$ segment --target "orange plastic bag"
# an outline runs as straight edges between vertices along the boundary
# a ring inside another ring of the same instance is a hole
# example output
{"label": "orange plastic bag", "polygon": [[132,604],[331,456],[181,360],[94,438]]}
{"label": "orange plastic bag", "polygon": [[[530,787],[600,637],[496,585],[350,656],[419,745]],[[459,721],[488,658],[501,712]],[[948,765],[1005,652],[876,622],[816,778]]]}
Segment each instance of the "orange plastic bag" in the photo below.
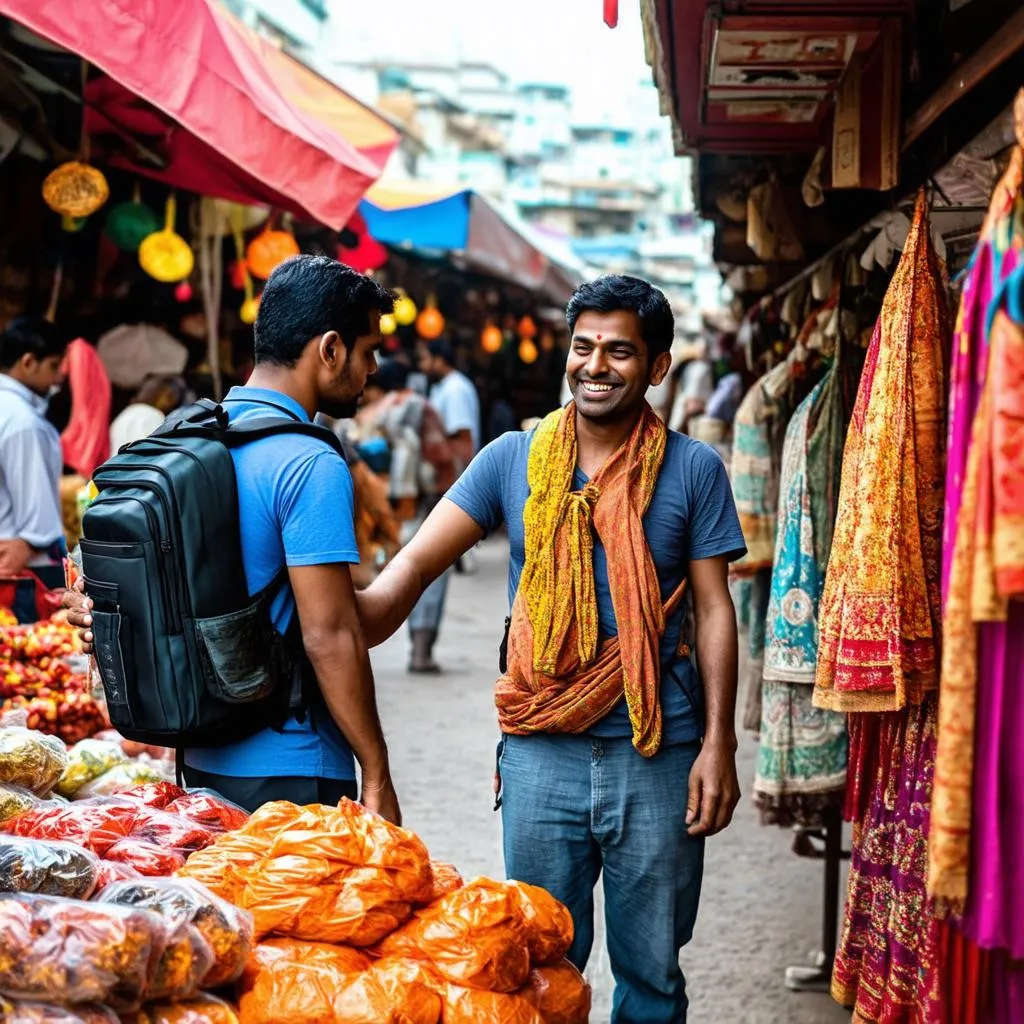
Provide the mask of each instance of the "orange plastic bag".
{"label": "orange plastic bag", "polygon": [[210,995],[200,993],[188,1001],[172,1004],[155,1003],[146,1006],[136,1013],[122,1017],[122,1024],[239,1024],[239,1019],[234,1009],[226,1002]]}
{"label": "orange plastic bag", "polygon": [[442,999],[437,990],[438,980],[430,976],[428,968],[423,963],[401,959],[383,959],[359,975],[354,975],[338,994],[334,1004],[335,1022],[347,1024],[440,1024],[442,1010]]}
{"label": "orange plastic bag", "polygon": [[526,926],[528,946],[532,963],[538,966],[558,963],[565,957],[572,945],[574,934],[573,920],[568,909],[544,889],[521,882],[512,881],[507,883],[516,900]]}
{"label": "orange plastic bag", "polygon": [[528,939],[518,898],[506,884],[481,878],[470,882],[419,913],[406,925],[379,943],[374,951],[379,955],[428,960],[448,982],[465,987],[510,992],[524,985],[530,970]]}
{"label": "orange plastic bag", "polygon": [[335,1021],[334,998],[349,977],[365,970],[370,966],[369,958],[355,949],[319,943],[307,943],[289,939],[274,939],[260,944],[252,951],[240,984],[241,995],[239,1011],[242,1024],[331,1024]]}
{"label": "orange plastic bag", "polygon": [[432,903],[442,898],[449,893],[461,888],[465,883],[457,869],[451,864],[438,861],[431,861],[432,877],[432,889],[430,901]]}
{"label": "orange plastic bag", "polygon": [[358,946],[372,945],[407,920],[414,905],[430,901],[434,877],[425,845],[414,834],[393,825],[351,801],[343,800],[337,808],[323,805],[300,806],[278,801],[261,807],[238,832],[225,835],[203,854],[196,854],[179,874],[204,882],[211,890],[253,913],[257,936],[272,934]]}
{"label": "orange plastic bag", "polygon": [[537,1009],[546,1024],[587,1024],[591,1010],[592,994],[590,986],[576,968],[566,960],[558,964],[534,969],[521,995]]}
{"label": "orange plastic bag", "polygon": [[446,992],[442,1017],[444,1024],[548,1024],[529,1000],[517,993],[492,992],[449,985]]}
{"label": "orange plastic bag", "polygon": [[120,1024],[118,1016],[111,1010],[96,1004],[82,1004],[71,1008],[42,1003],[9,1001],[0,996],[0,1020],[6,1024]]}

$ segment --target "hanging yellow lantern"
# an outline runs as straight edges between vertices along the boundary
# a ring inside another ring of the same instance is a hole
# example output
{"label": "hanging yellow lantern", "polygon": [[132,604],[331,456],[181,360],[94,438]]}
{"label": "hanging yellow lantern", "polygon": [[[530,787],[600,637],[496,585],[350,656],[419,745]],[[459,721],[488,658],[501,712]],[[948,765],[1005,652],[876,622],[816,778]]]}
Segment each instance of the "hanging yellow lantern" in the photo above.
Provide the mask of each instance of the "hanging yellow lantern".
{"label": "hanging yellow lantern", "polygon": [[416,321],[416,328],[420,337],[427,341],[435,340],[441,336],[445,327],[445,321],[443,315],[435,307],[431,306],[421,311]]}
{"label": "hanging yellow lantern", "polygon": [[401,326],[408,326],[412,324],[416,321],[418,314],[418,310],[415,303],[404,291],[400,291],[395,300],[393,317],[396,323]]}
{"label": "hanging yellow lantern", "polygon": [[267,279],[275,268],[286,260],[300,253],[299,245],[292,234],[288,231],[267,229],[260,233],[249,245],[246,252],[247,265],[251,273],[260,279]]}
{"label": "hanging yellow lantern", "polygon": [[393,335],[397,329],[396,316],[392,314],[382,314],[380,318],[380,333],[385,336]]}
{"label": "hanging yellow lantern", "polygon": [[253,324],[257,317],[259,306],[259,297],[250,297],[245,300],[241,307],[239,315],[242,322],[248,325]]}
{"label": "hanging yellow lantern", "polygon": [[194,267],[194,255],[190,246],[175,230],[176,212],[176,201],[173,193],[167,200],[165,211],[165,225],[163,229],[147,236],[140,245],[138,256],[142,269],[157,281],[170,284],[176,283],[190,277]]}
{"label": "hanging yellow lantern", "polygon": [[484,351],[490,354],[495,354],[501,350],[504,340],[502,332],[497,326],[491,324],[484,328],[481,337],[481,345]]}
{"label": "hanging yellow lantern", "polygon": [[531,339],[525,338],[521,340],[518,351],[519,357],[522,362],[528,365],[534,363],[538,357],[538,351],[536,346]]}
{"label": "hanging yellow lantern", "polygon": [[103,173],[89,164],[74,161],[62,164],[48,175],[42,186],[42,196],[47,205],[55,212],[63,216],[77,219],[87,217],[102,207],[109,197],[109,186]]}

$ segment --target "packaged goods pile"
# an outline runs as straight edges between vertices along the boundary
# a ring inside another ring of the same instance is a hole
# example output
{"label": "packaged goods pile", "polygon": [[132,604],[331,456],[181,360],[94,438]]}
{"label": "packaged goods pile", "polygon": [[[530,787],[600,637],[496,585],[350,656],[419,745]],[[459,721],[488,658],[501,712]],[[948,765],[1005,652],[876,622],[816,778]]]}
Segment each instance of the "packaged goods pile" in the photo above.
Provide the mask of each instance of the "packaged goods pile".
{"label": "packaged goods pile", "polygon": [[465,884],[453,866],[432,861],[421,839],[345,799],[338,807],[270,802],[251,816],[207,790],[186,791],[167,781],[147,782],[114,795],[80,796],[85,788],[130,764],[119,743],[93,739],[68,751],[58,738],[24,728],[0,728],[0,784],[25,795],[25,803],[0,823],[0,1020],[14,1024],[397,1024],[581,1024],[588,1020],[591,991],[565,957],[573,938],[568,911],[544,890],[480,878]]}
{"label": "packaged goods pile", "polygon": [[64,621],[52,619],[30,625],[0,624],[0,698],[3,711],[24,710],[28,727],[58,736],[69,744],[91,736],[108,726],[104,709],[93,697],[88,673],[73,663],[82,656],[80,642],[75,631]]}

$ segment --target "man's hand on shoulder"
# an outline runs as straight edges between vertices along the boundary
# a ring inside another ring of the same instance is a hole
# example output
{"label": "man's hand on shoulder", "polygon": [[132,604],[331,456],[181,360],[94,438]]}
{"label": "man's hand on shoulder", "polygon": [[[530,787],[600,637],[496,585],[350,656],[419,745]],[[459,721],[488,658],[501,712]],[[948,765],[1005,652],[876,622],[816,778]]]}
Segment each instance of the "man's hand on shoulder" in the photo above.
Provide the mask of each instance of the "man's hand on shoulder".
{"label": "man's hand on shoulder", "polygon": [[91,654],[93,650],[92,615],[93,602],[85,593],[85,580],[81,576],[72,588],[65,591],[62,601],[62,607],[68,611],[68,620],[71,625],[78,629],[85,653]]}

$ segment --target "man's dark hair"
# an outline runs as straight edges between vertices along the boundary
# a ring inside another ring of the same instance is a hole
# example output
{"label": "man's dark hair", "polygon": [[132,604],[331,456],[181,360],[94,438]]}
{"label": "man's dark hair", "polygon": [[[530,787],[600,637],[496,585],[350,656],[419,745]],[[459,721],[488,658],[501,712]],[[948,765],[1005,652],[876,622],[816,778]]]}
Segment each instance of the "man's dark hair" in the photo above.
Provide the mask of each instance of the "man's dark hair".
{"label": "man's dark hair", "polygon": [[409,367],[394,358],[380,361],[377,372],[368,380],[368,385],[379,387],[383,392],[389,393],[403,390],[407,385],[410,372]]}
{"label": "man's dark hair", "polygon": [[634,277],[622,275],[607,275],[579,286],[568,302],[566,316],[570,335],[574,332],[579,317],[585,312],[610,313],[624,310],[635,313],[640,323],[640,332],[652,361],[660,355],[671,350],[674,337],[674,318],[671,307],[664,293],[647,282]]}
{"label": "man's dark hair", "polygon": [[392,294],[379,283],[326,256],[300,255],[283,262],[271,273],[261,297],[254,332],[255,362],[294,366],[311,340],[332,330],[337,332],[348,350],[354,346],[358,338],[371,332],[371,313],[392,313],[394,300]]}
{"label": "man's dark hair", "polygon": [[0,369],[8,370],[15,366],[25,355],[31,355],[41,361],[52,356],[63,356],[67,346],[67,339],[65,334],[44,318],[36,316],[20,316],[11,320],[6,329],[0,336]]}
{"label": "man's dark hair", "polygon": [[439,338],[432,341],[427,344],[427,350],[430,355],[435,358],[439,358],[449,366],[454,368],[455,364],[455,359],[454,350],[450,342],[447,338]]}

